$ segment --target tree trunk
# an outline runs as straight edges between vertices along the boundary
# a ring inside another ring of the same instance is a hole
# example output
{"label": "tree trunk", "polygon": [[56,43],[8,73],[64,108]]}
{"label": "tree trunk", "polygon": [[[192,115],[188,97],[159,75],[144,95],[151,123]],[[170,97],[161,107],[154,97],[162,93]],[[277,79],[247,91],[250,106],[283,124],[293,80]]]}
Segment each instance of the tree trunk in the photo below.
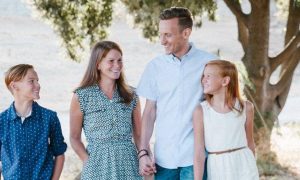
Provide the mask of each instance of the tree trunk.
{"label": "tree trunk", "polygon": [[[285,44],[286,46],[283,51],[273,58],[270,58],[268,53],[269,49],[270,0],[249,0],[251,7],[251,14],[244,14],[239,1],[228,0],[224,0],[227,5],[236,17],[238,26],[239,40],[245,53],[242,59],[247,71],[249,80],[253,84],[246,84],[245,89],[245,93],[249,100],[253,102],[256,112],[254,121],[255,123],[255,137],[258,160],[258,164],[264,172],[268,171],[269,167],[276,164],[276,156],[270,149],[271,132],[277,119],[279,114],[284,106],[291,84],[294,70],[299,62],[300,56],[300,50],[299,46],[300,38],[299,32],[300,12],[300,7],[296,5],[295,0],[290,0],[290,5]],[[280,80],[275,84],[270,84],[270,78],[273,72],[280,66],[282,68]]]}

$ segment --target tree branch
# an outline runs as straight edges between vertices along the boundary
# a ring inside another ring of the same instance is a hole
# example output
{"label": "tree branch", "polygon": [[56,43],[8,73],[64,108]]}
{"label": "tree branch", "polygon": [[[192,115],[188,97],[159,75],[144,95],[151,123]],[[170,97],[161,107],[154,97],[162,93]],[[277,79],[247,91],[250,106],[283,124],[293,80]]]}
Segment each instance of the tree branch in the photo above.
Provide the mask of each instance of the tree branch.
{"label": "tree branch", "polygon": [[271,88],[277,93],[275,93],[277,96],[280,95],[289,84],[293,74],[297,66],[300,61],[300,47],[298,48],[297,48],[295,52],[296,52],[291,58],[290,62],[288,62],[288,63],[285,69],[284,69],[280,79],[277,84],[273,85],[271,85]]}
{"label": "tree branch", "polygon": [[298,32],[290,41],[286,46],[284,50],[275,57],[271,58],[270,59],[271,70],[272,72],[281,64],[286,60],[288,60],[291,56],[292,55],[296,52],[295,50],[300,42],[300,31],[298,31]]}
{"label": "tree branch", "polygon": [[240,22],[242,21],[237,18],[238,28],[238,39],[240,42],[243,48],[243,49],[245,53],[248,46],[249,38],[249,33],[248,28],[243,24],[245,23]]}
{"label": "tree branch", "polygon": [[288,17],[286,28],[285,41],[285,45],[290,42],[291,38],[299,31],[300,17],[300,6],[298,5],[296,5],[296,0],[290,0],[289,4]]}
{"label": "tree branch", "polygon": [[234,0],[224,0],[224,1],[233,14],[235,15],[237,19],[241,22],[248,28],[248,15],[244,13],[243,12],[241,8],[241,6],[239,2],[240,1]]}

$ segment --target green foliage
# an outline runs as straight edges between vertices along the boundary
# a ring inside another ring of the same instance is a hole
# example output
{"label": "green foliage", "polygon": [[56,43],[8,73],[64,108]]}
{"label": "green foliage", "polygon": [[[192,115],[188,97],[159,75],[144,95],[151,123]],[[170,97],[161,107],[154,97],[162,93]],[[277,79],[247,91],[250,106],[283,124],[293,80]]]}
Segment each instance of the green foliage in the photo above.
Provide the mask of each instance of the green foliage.
{"label": "green foliage", "polygon": [[[39,10],[44,18],[48,19],[53,25],[56,31],[62,39],[64,44],[71,59],[79,62],[81,58],[79,56],[80,52],[84,50],[86,46],[85,43],[88,43],[90,47],[97,41],[107,38],[107,29],[111,24],[112,21],[113,7],[115,0],[33,0],[35,7]],[[121,0],[126,6],[130,14],[134,16],[134,23],[143,30],[144,37],[154,41],[158,36],[158,18],[160,13],[163,9],[175,6],[181,6],[189,8],[194,16],[196,26],[201,26],[201,18],[206,13],[210,20],[214,20],[215,18],[216,3],[212,0],[191,0],[187,1],[177,0]]]}
{"label": "green foliage", "polygon": [[54,27],[61,37],[69,55],[72,59],[76,61],[80,61],[79,52],[85,49],[84,42],[87,41],[90,45],[94,44],[97,40],[103,39],[107,37],[106,29],[111,25],[113,8],[112,7],[114,0],[34,0],[34,4],[46,19],[50,20]]}
{"label": "green foliage", "polygon": [[144,37],[153,41],[158,37],[158,27],[159,15],[162,10],[174,6],[179,6],[188,8],[194,16],[195,22],[196,27],[200,27],[202,23],[202,17],[205,13],[210,20],[215,20],[215,11],[217,8],[216,3],[212,0],[190,0],[186,1],[180,0],[121,0],[126,6],[130,14],[133,15],[135,25],[142,29]]}

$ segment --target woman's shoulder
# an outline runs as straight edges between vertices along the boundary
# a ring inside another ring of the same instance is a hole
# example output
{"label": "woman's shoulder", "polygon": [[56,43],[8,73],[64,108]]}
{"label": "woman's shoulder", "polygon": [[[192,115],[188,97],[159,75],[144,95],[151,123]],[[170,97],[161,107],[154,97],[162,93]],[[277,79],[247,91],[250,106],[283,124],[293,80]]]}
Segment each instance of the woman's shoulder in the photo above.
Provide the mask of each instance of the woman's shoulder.
{"label": "woman's shoulder", "polygon": [[74,93],[78,94],[82,94],[89,93],[99,88],[98,87],[97,85],[90,85],[92,86],[80,87],[76,88],[74,91]]}

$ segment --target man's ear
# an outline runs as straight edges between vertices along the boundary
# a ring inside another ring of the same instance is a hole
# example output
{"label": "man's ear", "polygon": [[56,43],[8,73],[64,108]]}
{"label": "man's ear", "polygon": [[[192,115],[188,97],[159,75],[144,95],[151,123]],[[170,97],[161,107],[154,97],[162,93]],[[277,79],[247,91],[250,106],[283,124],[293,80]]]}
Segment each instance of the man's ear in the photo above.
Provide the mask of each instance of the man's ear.
{"label": "man's ear", "polygon": [[189,39],[189,37],[191,34],[192,29],[188,28],[185,28],[183,31],[183,35],[184,39]]}
{"label": "man's ear", "polygon": [[229,76],[225,76],[224,78],[223,76],[222,85],[223,86],[227,86],[228,85],[230,81],[230,77]]}

